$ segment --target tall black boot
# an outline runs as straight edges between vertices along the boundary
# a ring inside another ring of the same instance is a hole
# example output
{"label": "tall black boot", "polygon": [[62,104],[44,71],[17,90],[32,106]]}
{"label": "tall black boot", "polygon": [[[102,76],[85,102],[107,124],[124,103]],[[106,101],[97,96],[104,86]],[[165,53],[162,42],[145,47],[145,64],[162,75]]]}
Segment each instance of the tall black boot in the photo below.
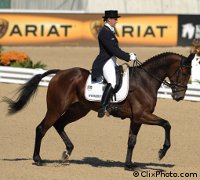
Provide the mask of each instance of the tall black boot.
{"label": "tall black boot", "polygon": [[107,107],[113,95],[113,89],[110,83],[109,82],[106,86],[105,91],[104,89],[103,95],[101,101],[101,107],[98,111],[98,117],[102,118],[105,114],[107,111]]}

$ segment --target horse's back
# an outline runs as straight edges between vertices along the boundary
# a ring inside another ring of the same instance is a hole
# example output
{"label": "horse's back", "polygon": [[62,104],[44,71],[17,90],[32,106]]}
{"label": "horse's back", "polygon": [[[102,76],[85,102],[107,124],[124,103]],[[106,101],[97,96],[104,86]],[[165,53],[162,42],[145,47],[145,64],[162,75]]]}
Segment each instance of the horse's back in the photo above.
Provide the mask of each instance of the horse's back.
{"label": "horse's back", "polygon": [[61,70],[51,79],[50,84],[54,83],[58,83],[63,82],[61,83],[69,82],[73,80],[84,79],[82,80],[87,79],[88,76],[90,72],[87,70],[83,68],[75,67],[74,68],[64,69],[66,70]]}
{"label": "horse's back", "polygon": [[51,96],[56,97],[54,96],[60,97],[65,94],[66,96],[70,91],[70,96],[77,98],[77,94],[83,94],[85,85],[87,78],[90,73],[89,71],[83,68],[75,67],[73,68],[68,69],[64,70],[61,70],[53,77],[49,83],[47,94],[47,96]]}

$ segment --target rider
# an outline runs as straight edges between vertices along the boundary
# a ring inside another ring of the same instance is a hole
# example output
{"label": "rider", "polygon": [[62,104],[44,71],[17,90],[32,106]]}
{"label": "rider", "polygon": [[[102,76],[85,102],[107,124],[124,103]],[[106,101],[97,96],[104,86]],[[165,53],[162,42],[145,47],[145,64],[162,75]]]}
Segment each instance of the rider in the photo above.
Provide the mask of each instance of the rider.
{"label": "rider", "polygon": [[104,25],[99,32],[98,37],[99,46],[100,50],[99,55],[98,55],[93,63],[92,68],[92,79],[93,81],[97,81],[102,80],[102,76],[104,77],[107,83],[106,87],[103,94],[101,101],[101,106],[99,110],[98,111],[98,117],[103,117],[107,111],[107,107],[113,95],[113,91],[115,87],[116,83],[116,72],[115,67],[117,66],[116,61],[117,57],[128,62],[129,60],[134,61],[136,60],[136,55],[133,53],[129,53],[125,52],[119,48],[118,43],[118,41],[115,35],[115,26],[117,22],[119,17],[118,12],[117,10],[106,10],[104,15],[103,18],[105,24]]}

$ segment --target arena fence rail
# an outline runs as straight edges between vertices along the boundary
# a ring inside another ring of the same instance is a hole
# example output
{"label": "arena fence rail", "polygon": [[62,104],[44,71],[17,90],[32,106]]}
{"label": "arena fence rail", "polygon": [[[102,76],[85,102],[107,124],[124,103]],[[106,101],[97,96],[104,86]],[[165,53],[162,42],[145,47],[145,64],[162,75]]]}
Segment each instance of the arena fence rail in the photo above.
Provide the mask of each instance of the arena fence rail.
{"label": "arena fence rail", "polygon": [[[37,74],[41,74],[45,72],[47,70],[40,69],[36,69],[20,68],[10,67],[0,66],[0,82],[2,83],[6,83],[23,84],[27,82],[31,77]],[[200,101],[200,85],[198,84],[189,84],[188,86],[188,90],[186,91],[186,95],[184,99],[184,100],[195,101]],[[171,89],[163,84],[160,88],[158,92],[158,97],[160,98],[164,98],[171,99]],[[41,81],[39,85],[47,87],[49,83],[49,82],[54,75],[51,75],[44,77]]]}

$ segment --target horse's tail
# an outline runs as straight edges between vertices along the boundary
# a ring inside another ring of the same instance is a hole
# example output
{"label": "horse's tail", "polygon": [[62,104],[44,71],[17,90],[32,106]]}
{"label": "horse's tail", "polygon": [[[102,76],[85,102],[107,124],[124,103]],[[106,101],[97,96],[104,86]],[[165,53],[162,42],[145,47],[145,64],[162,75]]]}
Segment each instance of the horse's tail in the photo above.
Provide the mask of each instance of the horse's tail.
{"label": "horse's tail", "polygon": [[53,74],[55,74],[59,72],[61,70],[55,69],[47,71],[46,72],[42,74],[38,74],[34,76],[27,82],[18,90],[19,95],[15,102],[13,100],[6,97],[3,97],[2,101],[8,103],[8,114],[13,114],[19,111],[24,108],[27,103],[29,102],[30,98],[34,95],[36,91],[40,81],[41,81],[41,79],[48,75]]}

